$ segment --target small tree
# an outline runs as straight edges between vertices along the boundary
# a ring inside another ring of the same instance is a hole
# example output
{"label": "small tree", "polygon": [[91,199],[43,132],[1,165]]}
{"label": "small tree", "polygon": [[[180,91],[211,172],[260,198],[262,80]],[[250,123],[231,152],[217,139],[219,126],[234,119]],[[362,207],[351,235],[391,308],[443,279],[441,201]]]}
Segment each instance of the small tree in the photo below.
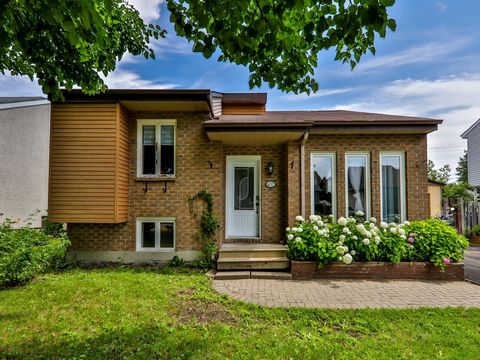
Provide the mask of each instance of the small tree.
{"label": "small tree", "polygon": [[451,169],[449,165],[447,164],[439,168],[440,169],[435,169],[435,165],[433,161],[432,160],[428,160],[428,179],[434,181],[447,184],[449,180],[451,175]]}
{"label": "small tree", "polygon": [[463,155],[459,158],[457,168],[456,166],[456,171],[457,181],[461,183],[468,183],[468,154],[466,150],[465,149]]}

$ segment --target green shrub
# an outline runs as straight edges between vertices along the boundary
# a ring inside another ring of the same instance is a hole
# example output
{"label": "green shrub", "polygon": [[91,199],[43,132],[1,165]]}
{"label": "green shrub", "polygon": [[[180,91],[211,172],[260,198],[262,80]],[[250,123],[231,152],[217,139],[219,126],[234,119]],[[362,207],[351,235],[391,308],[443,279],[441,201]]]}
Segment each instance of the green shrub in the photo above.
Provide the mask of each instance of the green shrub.
{"label": "green shrub", "polygon": [[451,262],[459,262],[463,260],[464,255],[464,251],[468,246],[468,240],[463,236],[458,234],[455,229],[439,219],[428,219],[430,220],[416,221],[407,226],[406,229],[411,237],[414,238],[414,250],[409,256],[409,260],[414,261],[424,261],[431,262],[443,267]]}
{"label": "green shrub", "polygon": [[179,257],[176,255],[169,261],[169,267],[178,268],[178,267],[182,267],[186,264],[185,263],[183,259],[184,258]]}
{"label": "green shrub", "polygon": [[469,234],[471,235],[478,236],[480,235],[480,224],[474,226],[469,230]]}
{"label": "green shrub", "polygon": [[41,229],[35,229],[27,227],[18,229],[14,229],[10,226],[11,222],[7,221],[0,225],[0,286],[13,286],[23,284],[29,281],[35,276],[51,268],[57,268],[63,265],[66,249],[70,243],[66,237],[54,237],[47,234]]}
{"label": "green shrub", "polygon": [[295,226],[286,229],[289,258],[293,260],[311,260],[318,261],[320,265],[338,261],[348,264],[354,261],[380,261],[396,263],[402,261],[422,261],[431,262],[444,268],[451,262],[460,262],[463,258],[465,249],[468,244],[465,238],[457,233],[454,228],[439,220],[432,220],[418,221],[411,223],[407,221],[401,224],[380,222],[377,226],[377,221],[374,217],[365,221],[363,212],[358,212],[356,217],[340,218],[335,222],[332,217],[324,218],[314,215],[305,220],[301,216],[297,216]]}

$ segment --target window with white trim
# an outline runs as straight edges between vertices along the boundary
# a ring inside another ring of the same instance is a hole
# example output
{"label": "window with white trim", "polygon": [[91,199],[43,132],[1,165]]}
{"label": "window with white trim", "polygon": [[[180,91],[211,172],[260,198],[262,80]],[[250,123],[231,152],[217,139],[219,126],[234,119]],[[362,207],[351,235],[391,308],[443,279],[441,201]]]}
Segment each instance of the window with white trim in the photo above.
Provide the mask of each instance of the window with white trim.
{"label": "window with white trim", "polygon": [[405,182],[405,168],[404,153],[380,153],[380,167],[381,177],[380,181],[381,187],[381,215],[382,221],[389,222],[401,222],[405,220],[406,216]]}
{"label": "window with white trim", "polygon": [[137,177],[175,177],[176,140],[176,120],[137,120]]}
{"label": "window with white trim", "polygon": [[347,153],[345,156],[345,164],[346,208],[346,216],[354,216],[357,211],[361,211],[365,214],[365,218],[370,217],[370,199],[371,195],[370,182],[370,157],[369,153]]}
{"label": "window with white trim", "polygon": [[176,235],[175,222],[175,218],[142,218],[137,220],[137,251],[167,251],[175,249],[175,241]]}
{"label": "window with white trim", "polygon": [[311,153],[311,201],[312,205],[311,214],[326,216],[331,215],[335,216],[336,210],[336,198],[335,153]]}

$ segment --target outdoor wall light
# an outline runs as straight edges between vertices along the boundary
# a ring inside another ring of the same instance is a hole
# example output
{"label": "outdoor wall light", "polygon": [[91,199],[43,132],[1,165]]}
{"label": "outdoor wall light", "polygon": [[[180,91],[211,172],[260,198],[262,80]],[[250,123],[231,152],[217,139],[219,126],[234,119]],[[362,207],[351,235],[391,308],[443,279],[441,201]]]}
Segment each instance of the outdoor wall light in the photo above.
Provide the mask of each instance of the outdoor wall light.
{"label": "outdoor wall light", "polygon": [[269,161],[266,168],[268,175],[271,176],[273,174],[274,170],[273,162],[271,161]]}

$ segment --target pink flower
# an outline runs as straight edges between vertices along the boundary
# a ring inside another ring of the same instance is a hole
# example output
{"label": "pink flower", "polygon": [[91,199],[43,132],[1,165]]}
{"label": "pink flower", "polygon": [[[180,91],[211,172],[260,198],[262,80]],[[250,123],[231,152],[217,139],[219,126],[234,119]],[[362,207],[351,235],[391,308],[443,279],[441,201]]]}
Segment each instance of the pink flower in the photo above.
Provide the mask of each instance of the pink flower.
{"label": "pink flower", "polygon": [[409,236],[409,237],[413,237],[416,235],[414,233],[410,233]]}
{"label": "pink flower", "polygon": [[447,265],[451,263],[450,259],[446,258],[444,258],[443,257],[442,262]]}
{"label": "pink flower", "polygon": [[406,240],[411,244],[413,244],[414,240],[415,241],[413,237],[410,237]]}

